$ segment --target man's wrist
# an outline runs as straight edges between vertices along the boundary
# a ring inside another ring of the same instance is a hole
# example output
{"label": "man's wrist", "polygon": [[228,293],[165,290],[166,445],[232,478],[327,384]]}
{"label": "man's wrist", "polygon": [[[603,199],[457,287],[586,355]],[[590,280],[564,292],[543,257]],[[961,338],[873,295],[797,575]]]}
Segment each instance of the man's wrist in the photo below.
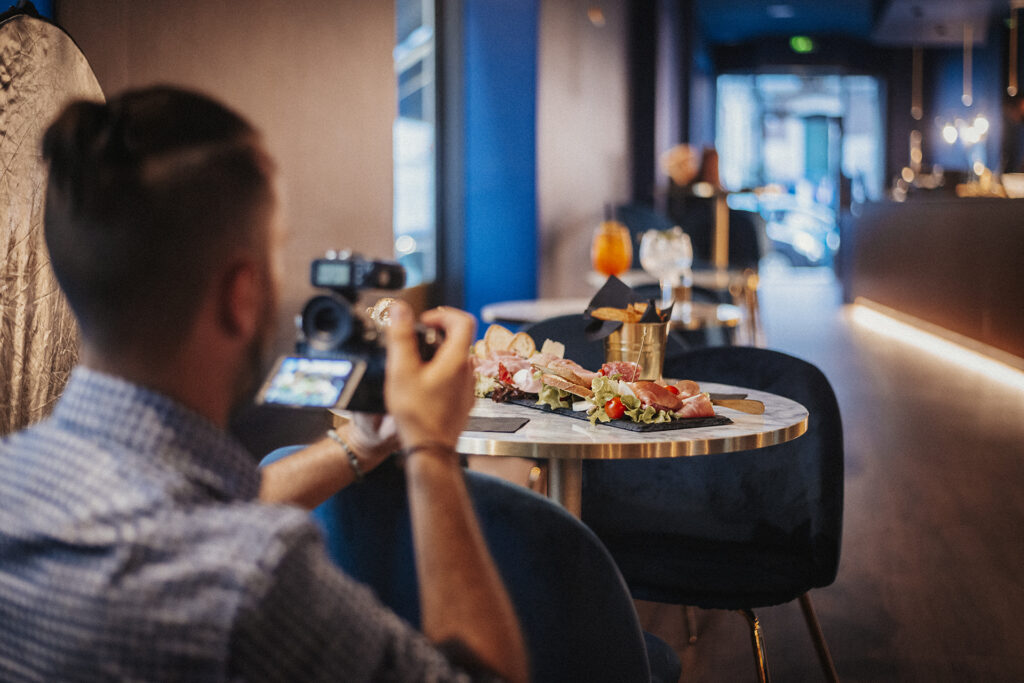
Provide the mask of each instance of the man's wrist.
{"label": "man's wrist", "polygon": [[453,446],[445,442],[434,440],[423,440],[414,443],[402,449],[401,454],[407,457],[420,452],[448,455],[453,457],[458,454]]}
{"label": "man's wrist", "polygon": [[359,482],[363,481],[365,477],[361,464],[356,454],[345,439],[340,436],[336,430],[332,429],[327,431],[327,436],[337,443],[341,446],[353,472],[356,481]]}

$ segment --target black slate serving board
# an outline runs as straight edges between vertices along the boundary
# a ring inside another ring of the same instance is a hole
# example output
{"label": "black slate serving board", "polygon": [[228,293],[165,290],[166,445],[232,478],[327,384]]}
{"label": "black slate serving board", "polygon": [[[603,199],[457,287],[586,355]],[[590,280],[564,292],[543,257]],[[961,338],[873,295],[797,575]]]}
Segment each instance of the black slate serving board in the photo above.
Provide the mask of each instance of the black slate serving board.
{"label": "black slate serving board", "polygon": [[[659,423],[637,423],[627,419],[613,420],[609,422],[599,422],[595,424],[637,432],[653,432],[726,425],[734,422],[728,417],[716,415],[715,417],[697,418],[681,418],[671,422]],[[537,404],[535,399],[512,399],[507,402],[515,404],[582,420],[589,421],[586,411],[575,411],[564,408],[553,409],[549,406],[544,404]]]}

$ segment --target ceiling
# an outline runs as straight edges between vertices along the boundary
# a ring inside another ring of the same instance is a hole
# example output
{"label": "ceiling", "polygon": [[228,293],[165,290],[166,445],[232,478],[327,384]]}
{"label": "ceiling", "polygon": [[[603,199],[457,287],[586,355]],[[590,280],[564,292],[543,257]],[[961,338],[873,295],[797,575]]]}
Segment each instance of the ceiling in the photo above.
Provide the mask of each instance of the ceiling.
{"label": "ceiling", "polygon": [[696,10],[698,23],[704,36],[713,44],[736,44],[770,36],[815,35],[842,35],[887,45],[913,45],[934,46],[963,44],[965,23],[972,25],[975,43],[984,43],[991,20],[998,15],[1009,17],[1010,0],[696,0]]}

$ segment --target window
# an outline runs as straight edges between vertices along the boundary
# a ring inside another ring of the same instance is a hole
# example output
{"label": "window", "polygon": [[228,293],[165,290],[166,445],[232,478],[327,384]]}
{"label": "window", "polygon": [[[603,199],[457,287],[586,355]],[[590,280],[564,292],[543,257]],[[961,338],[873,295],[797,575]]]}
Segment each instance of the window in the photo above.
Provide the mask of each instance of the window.
{"label": "window", "polygon": [[408,286],[433,282],[437,276],[436,145],[436,64],[434,0],[396,0],[396,46],[394,50],[394,65],[398,87],[398,111],[393,127],[394,192],[393,211],[395,250],[398,259],[406,268]]}

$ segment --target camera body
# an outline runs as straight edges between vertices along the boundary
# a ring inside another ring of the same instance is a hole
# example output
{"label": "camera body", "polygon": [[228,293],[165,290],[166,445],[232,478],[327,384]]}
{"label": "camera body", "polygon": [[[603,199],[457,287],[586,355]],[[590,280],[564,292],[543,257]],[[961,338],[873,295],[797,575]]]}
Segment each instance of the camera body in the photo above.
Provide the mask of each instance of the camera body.
{"label": "camera body", "polygon": [[[360,291],[367,289],[396,290],[405,285],[405,269],[396,262],[364,259],[348,251],[339,253],[329,251],[325,257],[311,262],[310,279],[314,286],[328,291],[313,297],[305,304],[298,322],[299,333],[294,356],[282,358],[260,391],[258,401],[300,407],[335,407],[364,412],[385,413],[383,390],[386,354],[378,326],[357,313],[354,307]],[[429,361],[441,340],[441,331],[433,328],[417,328],[421,358]]]}

